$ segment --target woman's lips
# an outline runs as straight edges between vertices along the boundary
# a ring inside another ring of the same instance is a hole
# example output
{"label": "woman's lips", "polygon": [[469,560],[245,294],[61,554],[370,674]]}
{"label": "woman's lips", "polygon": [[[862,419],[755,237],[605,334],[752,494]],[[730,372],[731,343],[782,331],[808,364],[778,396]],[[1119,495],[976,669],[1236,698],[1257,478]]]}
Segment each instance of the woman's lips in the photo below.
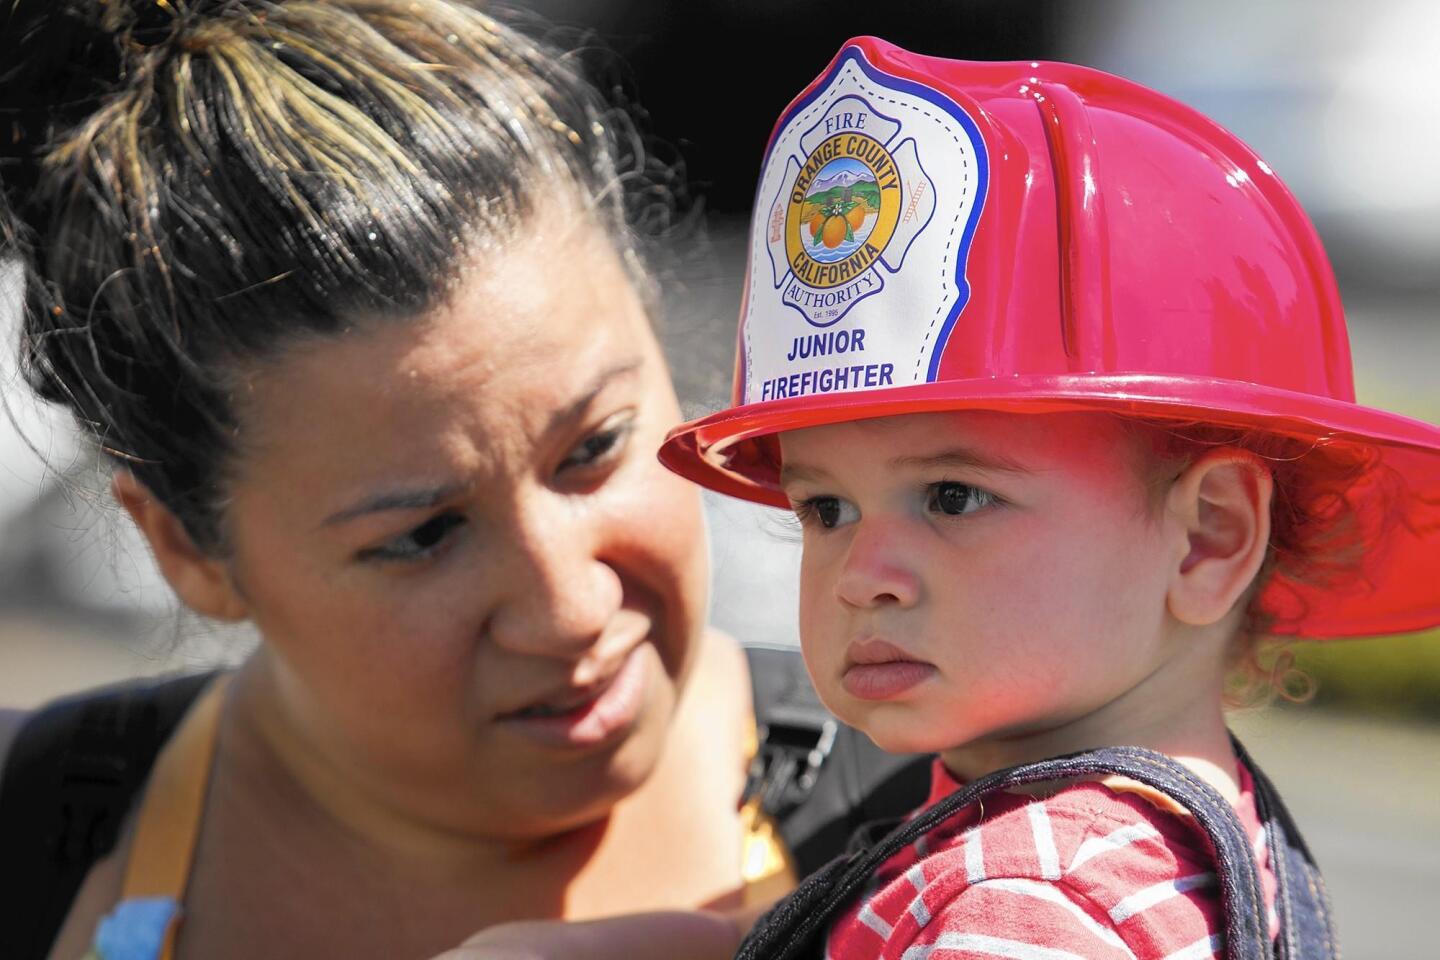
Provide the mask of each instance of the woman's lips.
{"label": "woman's lips", "polygon": [[842,685],[846,692],[858,699],[877,701],[896,699],[935,674],[937,668],[932,664],[917,660],[895,645],[883,640],[867,640],[851,645],[847,651],[846,666],[841,678]]}
{"label": "woman's lips", "polygon": [[545,746],[577,748],[596,747],[633,726],[639,715],[643,701],[646,667],[641,644],[634,648],[611,679],[572,706],[562,696],[558,705],[546,704],[502,715],[495,721],[505,729]]}

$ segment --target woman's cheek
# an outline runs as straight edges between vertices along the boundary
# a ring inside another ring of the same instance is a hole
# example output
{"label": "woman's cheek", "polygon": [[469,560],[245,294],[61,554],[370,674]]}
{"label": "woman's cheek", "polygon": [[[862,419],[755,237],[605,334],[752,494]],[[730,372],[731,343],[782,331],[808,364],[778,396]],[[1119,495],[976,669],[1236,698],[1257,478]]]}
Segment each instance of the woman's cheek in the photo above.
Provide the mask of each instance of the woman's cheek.
{"label": "woman's cheek", "polygon": [[622,582],[626,603],[637,605],[655,621],[658,630],[653,639],[659,649],[666,673],[678,680],[687,673],[704,620],[709,585],[707,548],[699,489],[664,469],[648,452],[643,436],[636,436],[637,448],[629,452],[630,461],[608,480],[595,507],[602,512],[603,529],[597,555],[614,568]]}
{"label": "woman's cheek", "polygon": [[464,557],[446,557],[416,577],[374,578],[367,588],[330,593],[329,603],[295,612],[305,619],[265,633],[271,641],[292,648],[291,656],[305,659],[307,673],[325,673],[328,677],[311,677],[320,684],[332,678],[352,690],[366,692],[357,699],[368,709],[418,717],[454,701],[471,683],[476,646],[483,618],[470,612],[475,591],[461,589],[469,580],[458,562],[448,571],[444,564]]}

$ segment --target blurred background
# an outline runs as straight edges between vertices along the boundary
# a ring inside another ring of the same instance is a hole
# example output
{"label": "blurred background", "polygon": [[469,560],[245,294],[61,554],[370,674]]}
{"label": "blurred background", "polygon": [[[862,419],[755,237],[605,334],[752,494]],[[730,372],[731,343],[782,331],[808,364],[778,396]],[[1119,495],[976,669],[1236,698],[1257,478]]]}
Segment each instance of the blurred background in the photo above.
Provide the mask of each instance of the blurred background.
{"label": "blurred background", "polygon": [[[664,335],[688,416],[719,407],[727,398],[746,218],[765,140],[776,116],[849,36],[870,32],[923,54],[976,59],[1054,59],[1080,62],[1132,78],[1203,110],[1248,141],[1292,188],[1315,221],[1335,264],[1348,313],[1360,400],[1433,422],[1440,417],[1440,39],[1440,4],[1427,0],[1241,2],[894,0],[885,4],[808,0],[537,0],[519,5],[556,26],[559,43],[583,44],[603,83],[626,102],[641,104],[655,157],[683,171],[689,185],[688,215],[659,262],[667,294]],[[1345,954],[1355,959],[1435,957],[1427,909],[1440,884],[1440,633],[1297,649],[1298,663],[1318,684],[1310,702],[1236,714],[1235,726],[1292,803],[1331,885]],[[14,279],[0,272],[0,377],[9,417],[0,418],[0,707],[29,707],[68,691],[128,677],[238,660],[253,641],[241,631],[222,631],[180,612],[154,571],[147,550],[109,502],[107,479],[64,421],[29,397],[14,377]],[[783,516],[714,497],[708,501],[715,569],[714,621],[746,641],[793,643],[797,545]]]}

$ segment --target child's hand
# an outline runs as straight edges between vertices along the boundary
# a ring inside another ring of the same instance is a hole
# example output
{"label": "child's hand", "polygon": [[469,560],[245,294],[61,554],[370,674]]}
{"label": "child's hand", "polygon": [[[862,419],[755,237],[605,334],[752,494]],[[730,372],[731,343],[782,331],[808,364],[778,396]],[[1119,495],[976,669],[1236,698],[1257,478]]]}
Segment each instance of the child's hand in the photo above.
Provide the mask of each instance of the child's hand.
{"label": "child's hand", "polygon": [[650,958],[673,960],[731,960],[744,932],[738,920],[719,913],[674,911],[630,915],[585,922],[527,921],[502,924],[484,930],[455,949],[433,960],[569,960],[580,957],[590,960],[646,960]]}

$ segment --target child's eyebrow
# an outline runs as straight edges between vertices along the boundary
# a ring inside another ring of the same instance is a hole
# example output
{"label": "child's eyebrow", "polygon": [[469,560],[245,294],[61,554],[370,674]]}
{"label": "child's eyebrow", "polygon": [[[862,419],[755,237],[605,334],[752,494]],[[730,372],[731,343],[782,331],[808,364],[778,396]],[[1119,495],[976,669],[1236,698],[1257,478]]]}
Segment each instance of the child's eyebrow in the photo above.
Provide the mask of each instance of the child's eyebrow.
{"label": "child's eyebrow", "polygon": [[[1018,474],[1033,472],[1016,461],[999,455],[983,454],[963,448],[952,448],[935,454],[920,456],[903,456],[892,459],[889,464],[891,469],[931,469],[948,468],[971,469]],[[829,479],[829,475],[822,469],[803,464],[786,462],[781,467],[779,481],[782,488],[793,482],[817,482]]]}
{"label": "child's eyebrow", "polygon": [[824,470],[787,462],[782,464],[779,474],[779,484],[783,488],[793,482],[802,481],[815,482],[828,477]]}
{"label": "child's eyebrow", "polygon": [[1028,469],[1019,463],[1003,456],[991,454],[984,454],[963,448],[955,448],[924,456],[904,456],[893,459],[890,464],[892,468],[931,469],[948,467],[978,469],[995,472],[1020,473],[1030,473]]}

